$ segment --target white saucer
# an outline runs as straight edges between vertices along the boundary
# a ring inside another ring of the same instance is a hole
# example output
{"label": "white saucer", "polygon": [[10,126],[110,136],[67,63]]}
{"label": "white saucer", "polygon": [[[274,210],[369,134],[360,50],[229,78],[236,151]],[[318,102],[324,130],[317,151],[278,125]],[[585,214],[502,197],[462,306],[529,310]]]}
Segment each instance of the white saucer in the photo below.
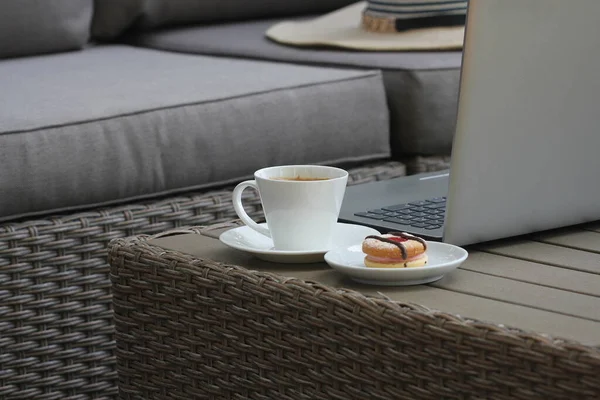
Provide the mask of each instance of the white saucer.
{"label": "white saucer", "polygon": [[[257,232],[246,226],[242,226],[222,233],[219,238],[222,243],[235,249],[250,253],[258,258],[266,261],[284,263],[308,263],[323,262],[325,254],[328,250],[288,251],[283,251],[274,249],[273,240]],[[333,249],[340,248],[346,248],[358,242],[362,242],[367,235],[378,235],[381,233],[373,229],[358,225],[337,223],[334,230],[334,240],[332,246]]]}
{"label": "white saucer", "polygon": [[457,268],[467,259],[469,253],[464,249],[453,245],[436,242],[427,242],[428,265],[422,267],[410,268],[369,268],[364,265],[364,255],[361,248],[362,240],[351,246],[334,249],[325,254],[325,261],[333,268],[360,283],[391,286],[403,286],[423,284],[439,280],[445,274]]}

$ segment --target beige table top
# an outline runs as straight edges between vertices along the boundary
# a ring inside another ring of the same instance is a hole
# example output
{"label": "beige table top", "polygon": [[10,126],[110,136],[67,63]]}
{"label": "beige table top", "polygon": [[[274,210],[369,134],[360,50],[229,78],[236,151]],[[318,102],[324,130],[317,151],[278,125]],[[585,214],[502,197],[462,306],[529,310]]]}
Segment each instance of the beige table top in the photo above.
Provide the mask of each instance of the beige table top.
{"label": "beige table top", "polygon": [[468,247],[470,257],[460,268],[434,283],[408,287],[387,287],[358,284],[332,269],[326,263],[308,264],[278,264],[261,261],[245,253],[230,249],[214,238],[195,234],[190,234],[154,239],[148,243],[167,249],[175,250],[195,256],[238,265],[251,269],[314,281],[336,287],[343,287],[374,295],[383,294],[391,299],[418,304],[467,317],[576,340],[586,344],[600,346],[600,222]]}

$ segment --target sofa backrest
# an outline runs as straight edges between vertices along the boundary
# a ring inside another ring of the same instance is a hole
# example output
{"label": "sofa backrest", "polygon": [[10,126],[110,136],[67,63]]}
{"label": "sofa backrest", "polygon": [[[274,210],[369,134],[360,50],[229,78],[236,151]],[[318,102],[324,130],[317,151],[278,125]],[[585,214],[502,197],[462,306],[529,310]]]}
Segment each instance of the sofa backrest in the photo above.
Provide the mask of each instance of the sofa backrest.
{"label": "sofa backrest", "polygon": [[83,47],[89,39],[93,8],[93,0],[0,0],[0,58],[14,57],[58,52],[79,49]]}
{"label": "sofa backrest", "polygon": [[357,0],[95,0],[95,9],[92,33],[95,38],[102,39],[113,39],[128,29],[146,30],[155,28],[182,24],[207,23],[263,18],[324,13],[353,3]]}

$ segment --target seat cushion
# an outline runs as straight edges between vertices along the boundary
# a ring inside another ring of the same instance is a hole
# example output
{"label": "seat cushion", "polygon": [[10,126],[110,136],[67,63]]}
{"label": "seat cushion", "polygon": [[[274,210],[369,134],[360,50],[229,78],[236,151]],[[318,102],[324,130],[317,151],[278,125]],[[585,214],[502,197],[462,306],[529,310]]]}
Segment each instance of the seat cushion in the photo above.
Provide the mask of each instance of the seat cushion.
{"label": "seat cushion", "polygon": [[95,0],[95,10],[92,30],[94,37],[102,39],[111,39],[118,36],[127,29],[144,30],[167,26],[196,23],[210,23],[257,18],[265,18],[279,16],[292,16],[331,11],[351,4],[355,0],[207,0]]}
{"label": "seat cushion", "polygon": [[426,155],[433,154],[449,154],[455,126],[461,59],[461,51],[441,52],[364,52],[319,48],[302,48],[286,46],[272,42],[264,36],[265,30],[281,20],[265,20],[260,21],[182,28],[151,32],[130,37],[128,41],[135,45],[187,53],[233,56],[295,63],[371,69],[382,69],[390,109],[391,125],[391,141],[394,154],[399,156],[414,154]]}
{"label": "seat cushion", "polygon": [[93,0],[54,0],[50,1],[30,0],[1,0],[0,5],[0,58],[23,56],[72,50],[82,48],[87,41],[89,37],[93,7]]}
{"label": "seat cushion", "polygon": [[0,155],[0,221],[21,216],[93,206],[227,184],[250,176],[255,169],[271,165],[308,163],[339,164],[389,157],[389,123],[381,74],[376,71],[344,70],[171,53],[125,46],[99,46],[75,53],[6,60],[0,64]]}

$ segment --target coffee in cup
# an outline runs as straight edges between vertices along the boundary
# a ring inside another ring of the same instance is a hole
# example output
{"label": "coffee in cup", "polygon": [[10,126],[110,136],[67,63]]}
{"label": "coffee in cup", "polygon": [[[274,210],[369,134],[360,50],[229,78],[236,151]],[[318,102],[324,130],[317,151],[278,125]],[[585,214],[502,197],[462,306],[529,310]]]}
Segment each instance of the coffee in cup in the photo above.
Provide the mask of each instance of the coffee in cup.
{"label": "coffee in cup", "polygon": [[272,179],[279,180],[298,181],[318,181],[327,180],[331,178],[308,177],[304,177],[298,176],[296,177],[286,177],[274,178]]}
{"label": "coffee in cup", "polygon": [[[272,238],[275,249],[285,251],[328,251],[331,247],[334,228],[337,222],[346,187],[348,174],[345,170],[333,167],[309,165],[292,165],[265,168],[255,172],[253,180],[243,182],[236,186],[233,193],[233,206],[240,219],[250,228],[264,235]],[[257,224],[246,213],[242,204],[242,191],[248,187],[253,187],[259,191],[268,227]]]}

